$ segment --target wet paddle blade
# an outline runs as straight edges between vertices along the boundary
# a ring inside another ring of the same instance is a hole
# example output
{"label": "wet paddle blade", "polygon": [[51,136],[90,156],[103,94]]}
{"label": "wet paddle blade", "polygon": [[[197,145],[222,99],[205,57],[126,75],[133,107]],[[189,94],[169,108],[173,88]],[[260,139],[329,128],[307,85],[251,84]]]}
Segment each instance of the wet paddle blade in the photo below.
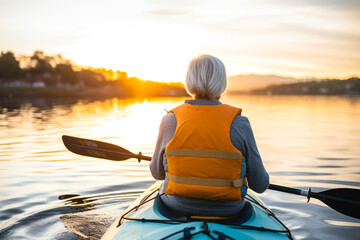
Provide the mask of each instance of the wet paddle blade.
{"label": "wet paddle blade", "polygon": [[318,199],[333,209],[345,215],[355,218],[360,219],[360,190],[358,189],[339,188],[337,189],[332,189],[328,190],[318,193],[311,193],[311,197],[317,198]]}
{"label": "wet paddle blade", "polygon": [[136,158],[138,156],[125,149],[116,145],[95,140],[85,139],[64,135],[63,134],[62,139],[64,144],[68,150],[74,153],[85,156],[100,158],[111,160],[120,161],[126,160],[130,158]]}

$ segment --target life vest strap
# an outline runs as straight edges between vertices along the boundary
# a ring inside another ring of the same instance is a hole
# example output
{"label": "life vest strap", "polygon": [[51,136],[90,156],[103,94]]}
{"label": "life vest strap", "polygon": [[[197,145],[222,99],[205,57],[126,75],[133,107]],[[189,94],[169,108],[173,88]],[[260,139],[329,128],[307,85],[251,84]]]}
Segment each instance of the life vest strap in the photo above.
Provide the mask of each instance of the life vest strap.
{"label": "life vest strap", "polygon": [[177,176],[172,174],[166,173],[168,180],[177,183],[181,184],[198,185],[204,186],[221,187],[232,187],[239,188],[244,185],[248,184],[246,175],[244,178],[242,178],[233,180],[223,179],[209,179],[199,178],[189,177]]}
{"label": "life vest strap", "polygon": [[194,157],[211,158],[230,159],[242,159],[242,154],[239,152],[232,152],[214,151],[206,150],[186,149],[170,149],[166,148],[164,153],[168,156],[177,156]]}

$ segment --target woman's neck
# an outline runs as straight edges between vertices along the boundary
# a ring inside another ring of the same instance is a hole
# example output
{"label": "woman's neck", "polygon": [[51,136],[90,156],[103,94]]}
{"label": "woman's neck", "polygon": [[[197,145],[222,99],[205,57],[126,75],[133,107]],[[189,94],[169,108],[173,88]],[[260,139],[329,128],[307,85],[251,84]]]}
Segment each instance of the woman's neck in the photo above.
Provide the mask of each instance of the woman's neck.
{"label": "woman's neck", "polygon": [[[196,99],[202,99],[213,100],[209,98],[210,97],[197,95],[193,98]],[[219,100],[220,98],[220,96],[216,97],[216,100]]]}

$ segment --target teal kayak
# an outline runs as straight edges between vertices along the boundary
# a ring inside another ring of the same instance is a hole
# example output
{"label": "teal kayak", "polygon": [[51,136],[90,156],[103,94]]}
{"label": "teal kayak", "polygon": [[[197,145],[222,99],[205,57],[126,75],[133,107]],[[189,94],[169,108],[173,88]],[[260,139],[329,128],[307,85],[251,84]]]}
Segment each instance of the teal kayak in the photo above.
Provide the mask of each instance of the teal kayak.
{"label": "teal kayak", "polygon": [[118,239],[124,239],[128,240],[135,239],[144,239],[155,240],[159,239],[166,240],[185,239],[192,240],[207,239],[228,240],[237,239],[246,240],[265,239],[269,240],[294,239],[289,230],[266,206],[260,199],[249,190],[245,198],[246,202],[245,207],[239,215],[231,218],[195,217],[184,216],[174,213],[167,209],[162,202],[159,196],[159,188],[162,182],[157,182],[148,189],[136,200],[135,200],[121,216],[117,218],[103,236],[101,240]]}

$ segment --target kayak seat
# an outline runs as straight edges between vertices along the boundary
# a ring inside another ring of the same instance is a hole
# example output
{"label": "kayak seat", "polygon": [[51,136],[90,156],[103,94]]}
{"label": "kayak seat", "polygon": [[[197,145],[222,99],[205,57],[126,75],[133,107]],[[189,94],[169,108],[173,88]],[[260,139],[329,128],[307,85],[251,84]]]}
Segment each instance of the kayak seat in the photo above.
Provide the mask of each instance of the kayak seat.
{"label": "kayak seat", "polygon": [[165,205],[161,199],[162,198],[156,198],[154,204],[154,206],[162,216],[175,221],[201,221],[205,220],[209,222],[215,222],[225,224],[232,224],[236,225],[244,223],[248,221],[251,217],[254,212],[254,210],[252,206],[252,204],[245,200],[245,204],[242,210],[237,214],[233,216],[229,217],[215,217],[191,216],[176,212],[170,209]]}

